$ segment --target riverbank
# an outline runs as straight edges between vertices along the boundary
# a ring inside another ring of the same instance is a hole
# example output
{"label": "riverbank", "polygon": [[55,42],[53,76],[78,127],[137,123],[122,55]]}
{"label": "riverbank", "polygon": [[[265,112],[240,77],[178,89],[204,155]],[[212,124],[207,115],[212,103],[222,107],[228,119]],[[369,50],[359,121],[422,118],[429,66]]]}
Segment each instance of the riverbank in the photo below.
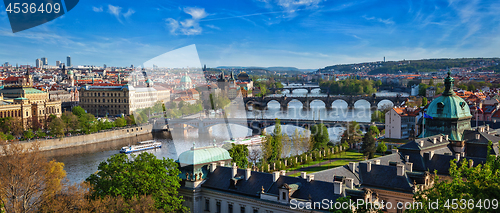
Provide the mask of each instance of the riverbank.
{"label": "riverbank", "polygon": [[40,150],[44,151],[51,150],[67,148],[75,147],[98,143],[114,140],[124,139],[133,137],[137,137],[141,135],[147,134],[151,134],[153,128],[152,124],[137,126],[125,127],[118,129],[109,130],[91,134],[52,139],[38,139],[27,141],[20,142],[23,146],[28,147],[34,142],[39,142]]}

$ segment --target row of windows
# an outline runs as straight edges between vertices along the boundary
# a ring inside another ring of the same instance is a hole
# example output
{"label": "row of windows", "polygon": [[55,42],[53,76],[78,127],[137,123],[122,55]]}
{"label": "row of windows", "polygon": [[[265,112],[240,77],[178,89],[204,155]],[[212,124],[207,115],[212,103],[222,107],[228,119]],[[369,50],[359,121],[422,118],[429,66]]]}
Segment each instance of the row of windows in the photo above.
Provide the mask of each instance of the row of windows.
{"label": "row of windows", "polygon": [[[234,206],[232,203],[228,203],[227,213],[236,213],[236,211],[234,211]],[[210,201],[209,199],[205,199],[205,210],[203,211],[210,212]],[[217,213],[221,213],[221,201],[217,200],[216,203],[216,208],[215,212]],[[246,213],[246,206],[242,205],[240,205],[239,212],[242,213]],[[254,208],[253,211],[253,213],[257,213],[260,211],[256,208]]]}
{"label": "row of windows", "polygon": [[[89,109],[88,112],[92,114],[122,114],[122,110],[111,109],[107,110],[101,109]],[[126,114],[127,114],[127,110],[123,110],[123,113]]]}
{"label": "row of windows", "polygon": [[[6,111],[0,112],[0,116],[1,118],[8,117],[21,117],[21,111],[19,110],[15,110],[17,111]],[[29,114],[30,113],[26,112],[26,116],[29,116]]]}
{"label": "row of windows", "polygon": [[92,97],[90,96],[97,97],[120,97],[121,95],[121,93],[107,93],[101,92],[103,93],[97,92],[93,92],[95,93],[88,92],[90,93],[83,93],[84,95],[82,96]]}
{"label": "row of windows", "polygon": [[[102,103],[122,103],[122,99],[102,99]],[[87,102],[92,103],[92,102],[97,103],[101,103],[101,99],[83,99],[83,102]],[[128,101],[127,99],[123,99],[123,103],[127,103]],[[93,100],[95,101],[92,101]]]}
{"label": "row of windows", "polygon": [[[94,108],[122,108],[122,105],[87,105],[85,106],[84,104],[84,107],[89,108],[87,107]],[[123,108],[128,108],[125,106],[123,106]]]}

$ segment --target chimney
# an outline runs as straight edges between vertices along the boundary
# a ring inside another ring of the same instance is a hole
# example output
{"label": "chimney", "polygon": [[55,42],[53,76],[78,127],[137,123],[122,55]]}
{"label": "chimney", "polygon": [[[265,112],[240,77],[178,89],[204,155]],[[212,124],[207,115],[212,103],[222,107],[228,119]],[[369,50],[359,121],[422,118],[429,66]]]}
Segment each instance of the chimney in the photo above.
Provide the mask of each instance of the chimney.
{"label": "chimney", "polygon": [[402,164],[398,164],[397,167],[397,175],[400,176],[404,176],[405,172],[405,168],[403,167],[406,167]]}
{"label": "chimney", "polygon": [[342,195],[342,182],[338,181],[334,181],[334,194],[340,195],[341,193]]}
{"label": "chimney", "polygon": [[238,167],[237,168],[236,163],[233,163],[232,170],[232,177],[234,178],[236,176]]}
{"label": "chimney", "polygon": [[474,162],[475,161],[471,160],[469,162],[469,168],[472,168],[474,164]]}
{"label": "chimney", "polygon": [[406,169],[410,172],[412,172],[412,167],[413,163],[409,162],[406,162],[405,165]]}
{"label": "chimney", "polygon": [[480,134],[476,134],[475,137],[476,140],[480,140]]}
{"label": "chimney", "polygon": [[433,144],[436,144],[437,140],[437,138],[433,138]]}
{"label": "chimney", "polygon": [[353,180],[352,178],[346,178],[345,181],[346,188],[350,189],[354,189],[354,185]]}
{"label": "chimney", "polygon": [[380,165],[380,160],[379,159],[375,159],[374,162],[375,165]]}
{"label": "chimney", "polygon": [[405,155],[405,161],[408,162],[409,162],[410,158],[410,156],[409,155]]}
{"label": "chimney", "polygon": [[355,172],[355,168],[356,164],[355,162],[349,162],[349,167],[350,171],[354,173]]}
{"label": "chimney", "polygon": [[368,161],[366,162],[367,166],[367,172],[370,172],[371,170],[371,166],[372,162],[370,161]]}
{"label": "chimney", "polygon": [[217,163],[214,162],[210,164],[210,172],[214,172],[217,166]]}
{"label": "chimney", "polygon": [[280,173],[281,176],[285,176],[286,174],[286,170],[281,170]]}
{"label": "chimney", "polygon": [[440,136],[439,138],[439,142],[443,142],[443,136]]}
{"label": "chimney", "polygon": [[461,157],[465,157],[465,152],[461,152]]}
{"label": "chimney", "polygon": [[307,182],[310,182],[314,180],[314,175],[310,174],[311,175],[307,175]]}
{"label": "chimney", "polygon": [[301,172],[301,177],[302,179],[306,179],[306,174],[308,173],[304,172]]}
{"label": "chimney", "polygon": [[432,160],[434,153],[434,151],[429,151],[429,159],[427,160]]}
{"label": "chimney", "polygon": [[219,161],[219,166],[224,167],[225,166],[225,162],[223,161]]}
{"label": "chimney", "polygon": [[447,135],[445,135],[445,140],[448,140],[449,138],[449,136]]}
{"label": "chimney", "polygon": [[455,156],[455,157],[458,163],[460,160],[461,154],[460,153],[456,153]]}
{"label": "chimney", "polygon": [[398,153],[399,152],[397,148],[393,149],[392,150],[392,154]]}
{"label": "chimney", "polygon": [[424,146],[424,141],[419,141],[419,146],[422,147]]}
{"label": "chimney", "polygon": [[279,179],[280,175],[280,172],[276,171],[277,172],[273,172],[273,182],[275,182]]}
{"label": "chimney", "polygon": [[490,128],[489,124],[487,125],[486,125],[485,129],[486,127],[486,132],[489,132]]}
{"label": "chimney", "polygon": [[245,171],[245,180],[248,180],[251,176],[251,168],[246,168]]}

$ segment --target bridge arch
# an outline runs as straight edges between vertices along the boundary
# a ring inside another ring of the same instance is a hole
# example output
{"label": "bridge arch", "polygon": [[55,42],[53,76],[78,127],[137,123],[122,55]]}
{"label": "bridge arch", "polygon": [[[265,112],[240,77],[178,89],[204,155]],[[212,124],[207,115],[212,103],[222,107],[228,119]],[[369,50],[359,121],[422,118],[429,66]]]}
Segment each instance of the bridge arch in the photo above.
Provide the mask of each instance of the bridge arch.
{"label": "bridge arch", "polygon": [[377,108],[380,109],[387,107],[391,107],[391,109],[394,105],[393,101],[386,99],[382,99],[384,100],[380,100],[377,105]]}
{"label": "bridge arch", "polygon": [[336,109],[340,108],[345,109],[349,107],[349,105],[347,101],[343,99],[337,99],[330,103],[331,107],[331,108]]}
{"label": "bridge arch", "polygon": [[[252,129],[246,124],[244,125],[236,123],[229,123],[229,127],[231,130],[231,135],[233,138],[240,137],[244,137],[252,133]],[[208,125],[206,126],[206,130],[208,133],[211,129],[212,131],[212,135],[217,134],[221,134],[219,135],[215,135],[221,137],[219,136],[229,135],[227,128],[226,123],[218,123],[216,124]],[[197,130],[202,132],[205,130]],[[214,131],[215,128],[218,131]]]}
{"label": "bridge arch", "polygon": [[[291,105],[288,105],[292,102],[295,102],[293,103],[297,102],[301,103],[301,106],[297,108],[304,108],[304,103],[300,100],[295,98],[291,98],[287,100],[285,100],[285,104],[289,107]],[[294,105],[296,104],[292,104],[292,106]]]}
{"label": "bridge arch", "polygon": [[319,105],[315,108],[319,108],[326,107],[326,105],[325,101],[324,101],[320,99],[314,99],[310,101],[311,109],[313,105],[313,102],[315,102],[315,105]]}
{"label": "bridge arch", "polygon": [[265,105],[266,107],[271,108],[279,108],[280,106],[280,102],[277,100],[270,100],[266,102]]}
{"label": "bridge arch", "polygon": [[355,101],[353,105],[355,109],[356,108],[365,109],[369,109],[371,107],[371,103],[367,100],[363,99],[358,99],[360,100]]}

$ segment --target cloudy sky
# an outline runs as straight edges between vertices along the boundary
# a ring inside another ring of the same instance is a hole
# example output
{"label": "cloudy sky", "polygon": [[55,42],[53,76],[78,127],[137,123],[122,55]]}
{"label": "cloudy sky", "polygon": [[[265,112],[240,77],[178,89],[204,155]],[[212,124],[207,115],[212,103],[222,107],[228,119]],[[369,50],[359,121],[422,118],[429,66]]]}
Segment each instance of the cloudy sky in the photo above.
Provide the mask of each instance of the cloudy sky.
{"label": "cloudy sky", "polygon": [[212,67],[221,66],[289,66],[314,69],[336,64],[383,60],[384,55],[388,60],[435,58],[490,57],[498,57],[500,48],[500,2],[475,0],[416,0],[290,0],[192,1],[188,0],[176,1],[167,0],[159,1],[107,1],[83,0],[72,10],[60,18],[40,26],[17,33],[12,33],[4,5],[0,5],[0,62],[34,64],[36,58],[47,57],[53,66],[56,60],[65,61],[66,55],[71,55],[74,64],[81,65],[92,64],[96,65],[121,66],[139,65],[150,59],[175,49],[195,44],[202,64]]}

